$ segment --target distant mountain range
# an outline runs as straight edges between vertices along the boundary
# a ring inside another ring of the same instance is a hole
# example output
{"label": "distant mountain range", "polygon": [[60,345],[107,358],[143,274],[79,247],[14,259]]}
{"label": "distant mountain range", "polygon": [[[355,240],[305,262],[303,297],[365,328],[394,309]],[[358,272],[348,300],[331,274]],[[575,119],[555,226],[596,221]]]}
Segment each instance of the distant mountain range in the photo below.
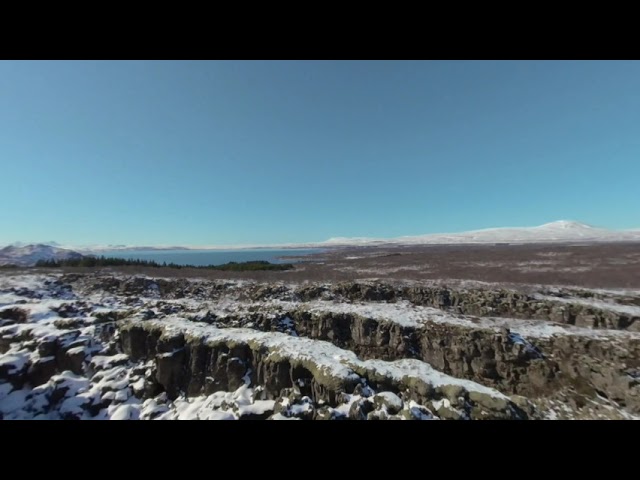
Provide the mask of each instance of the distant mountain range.
{"label": "distant mountain range", "polygon": [[324,246],[377,245],[389,244],[406,245],[439,244],[468,244],[513,243],[517,244],[528,243],[583,242],[587,243],[596,242],[640,241],[640,229],[631,230],[615,231],[594,227],[579,222],[562,220],[535,227],[516,227],[494,228],[447,234],[432,234],[417,236],[406,236],[388,239],[362,238],[332,238],[323,243]]}
{"label": "distant mountain range", "polygon": [[81,258],[84,255],[74,251],[44,244],[33,244],[31,245],[24,245],[20,246],[12,245],[0,249],[0,265],[33,266],[38,260],[61,260]]}
{"label": "distant mountain range", "polygon": [[579,222],[562,220],[535,227],[518,227],[494,228],[447,234],[432,234],[417,236],[406,236],[386,239],[372,238],[357,238],[339,237],[316,243],[265,245],[239,246],[206,246],[194,247],[176,246],[166,247],[113,245],[61,248],[56,242],[26,245],[21,243],[15,243],[0,250],[0,265],[9,265],[28,266],[33,265],[39,260],[80,258],[85,254],[101,254],[108,250],[127,252],[147,250],[163,251],[170,250],[208,250],[262,248],[284,249],[293,248],[322,248],[356,246],[397,245],[462,244],[505,244],[548,243],[582,243],[634,241],[640,242],[640,229],[615,231],[590,226]]}

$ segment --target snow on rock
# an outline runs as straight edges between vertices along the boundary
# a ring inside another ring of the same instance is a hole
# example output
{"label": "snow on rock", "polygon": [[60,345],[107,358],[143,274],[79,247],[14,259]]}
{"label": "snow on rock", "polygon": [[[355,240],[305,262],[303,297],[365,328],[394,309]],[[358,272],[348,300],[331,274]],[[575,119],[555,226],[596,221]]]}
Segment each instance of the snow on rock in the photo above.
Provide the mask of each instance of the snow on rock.
{"label": "snow on rock", "polygon": [[269,417],[268,420],[300,420],[299,418],[295,417],[289,417],[283,415],[283,414],[277,413],[279,414],[275,414]]}
{"label": "snow on rock", "polygon": [[[0,326],[0,414],[3,419],[288,419],[432,419],[521,418],[533,412],[531,404],[486,385],[476,372],[452,371],[473,380],[448,375],[422,360],[418,335],[426,339],[452,332],[470,341],[490,341],[496,357],[518,351],[517,362],[543,362],[553,357],[533,344],[549,346],[549,339],[621,340],[632,359],[640,332],[597,330],[537,320],[470,316],[413,304],[400,298],[392,302],[339,301],[323,294],[318,300],[296,301],[295,286],[280,284],[268,287],[231,281],[228,286],[206,289],[191,280],[186,285],[194,291],[176,293],[175,298],[167,298],[167,284],[158,279],[143,277],[103,277],[104,287],[73,288],[57,275],[0,275],[0,310],[20,308],[27,316],[16,323]],[[166,390],[166,379],[178,372],[182,375],[193,369],[208,368],[206,381],[187,396],[184,390]],[[229,391],[210,391],[219,387],[217,366],[200,367],[193,349],[198,344],[222,358],[223,375],[239,374],[235,382],[225,381]],[[543,300],[593,306],[631,315],[638,307],[598,299],[547,295]],[[132,354],[125,339],[134,329],[145,337],[138,339],[148,357]],[[416,334],[414,350],[387,349],[380,360],[381,344],[406,340]],[[630,395],[614,398],[632,399],[637,371],[623,371]],[[378,328],[356,338],[351,330],[369,325]],[[112,281],[121,281],[127,288],[107,290]],[[604,410],[617,412],[621,408],[612,403]],[[338,317],[342,323],[331,324],[321,321]],[[260,301],[254,301],[248,292],[258,292]],[[384,338],[385,332],[399,335],[397,339]],[[180,344],[170,344],[174,338],[186,339]],[[163,349],[156,349],[156,342],[165,342]],[[461,347],[452,341],[449,350]],[[258,355],[261,364],[250,363]],[[488,383],[501,389],[505,384]],[[595,372],[597,379],[609,377]],[[249,360],[242,355],[251,349]]]}
{"label": "snow on rock", "polygon": [[390,381],[400,387],[422,391],[427,385],[430,389],[455,385],[469,392],[478,394],[508,403],[508,397],[496,390],[469,380],[455,378],[438,371],[425,362],[415,359],[405,359],[393,361],[374,360],[360,360],[354,352],[340,348],[329,342],[291,336],[277,332],[258,332],[250,329],[234,328],[221,329],[207,325],[197,324],[178,318],[167,318],[161,321],[129,321],[130,327],[138,325],[148,329],[159,328],[168,336],[179,334],[189,335],[198,338],[206,344],[249,345],[254,350],[259,350],[272,361],[286,359],[290,364],[303,366],[314,374],[314,381],[326,388],[337,389],[344,385],[360,383],[361,377],[372,378],[378,381]]}
{"label": "snow on rock", "polygon": [[543,356],[542,352],[536,347],[528,341],[526,340],[520,335],[514,332],[510,332],[508,335],[508,339],[515,344],[520,345],[524,345],[525,351],[541,359]]}
{"label": "snow on rock", "polygon": [[391,392],[381,392],[373,397],[374,403],[379,406],[383,406],[389,413],[394,414],[400,411],[404,407],[404,402],[395,394]]}
{"label": "snow on rock", "polygon": [[379,374],[394,380],[404,381],[408,383],[417,380],[434,387],[440,387],[451,385],[461,386],[468,391],[473,391],[497,398],[507,400],[508,397],[495,389],[487,387],[473,381],[452,377],[437,370],[427,363],[413,359],[404,359],[391,362],[373,359],[361,362],[364,367],[375,371]]}
{"label": "snow on rock", "polygon": [[129,358],[126,354],[116,354],[109,356],[97,355],[93,357],[90,363],[91,367],[96,370],[102,370],[116,366],[128,362]]}
{"label": "snow on rock", "polygon": [[116,407],[110,412],[110,419],[115,420],[134,420],[139,419],[141,410],[140,405],[127,404],[123,404]]}
{"label": "snow on rock", "polygon": [[570,304],[576,304],[599,309],[606,310],[635,317],[640,317],[640,306],[628,305],[623,305],[618,303],[601,300],[572,297],[562,297],[546,295],[536,294],[535,298],[542,300],[546,300]]}
{"label": "snow on rock", "polygon": [[22,389],[18,390],[14,390],[5,396],[0,403],[0,411],[4,416],[5,419],[10,419],[13,415],[16,419],[23,418],[24,414],[22,410],[30,393],[28,389]]}
{"label": "snow on rock", "polygon": [[7,354],[0,356],[0,372],[4,372],[9,375],[19,372],[25,369],[26,366],[29,361],[30,355],[26,352],[21,352],[13,354]]}

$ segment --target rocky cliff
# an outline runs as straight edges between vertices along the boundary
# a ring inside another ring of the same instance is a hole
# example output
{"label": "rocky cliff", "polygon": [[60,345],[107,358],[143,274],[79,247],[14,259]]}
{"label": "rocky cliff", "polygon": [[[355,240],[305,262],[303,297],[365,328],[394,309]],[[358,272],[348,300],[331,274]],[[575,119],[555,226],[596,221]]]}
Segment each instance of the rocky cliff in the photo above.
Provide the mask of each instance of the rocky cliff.
{"label": "rocky cliff", "polygon": [[328,284],[265,284],[237,281],[207,281],[92,274],[88,275],[7,275],[0,278],[0,411],[5,418],[57,418],[436,419],[632,418],[640,413],[640,333],[635,332],[639,299],[633,292],[533,288],[526,292],[497,287],[465,289],[441,286],[368,282]]}

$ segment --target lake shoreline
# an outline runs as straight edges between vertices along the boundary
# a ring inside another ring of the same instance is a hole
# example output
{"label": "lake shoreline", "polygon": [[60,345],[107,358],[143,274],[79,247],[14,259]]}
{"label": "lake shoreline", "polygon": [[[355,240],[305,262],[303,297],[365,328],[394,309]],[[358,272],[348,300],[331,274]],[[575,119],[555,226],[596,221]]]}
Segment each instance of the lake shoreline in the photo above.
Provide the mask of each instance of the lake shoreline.
{"label": "lake shoreline", "polygon": [[94,254],[93,257],[120,258],[128,260],[136,260],[153,261],[159,263],[175,264],[187,266],[213,266],[226,264],[232,262],[242,262],[265,261],[276,264],[298,262],[310,255],[321,253],[323,249],[247,249],[243,250],[177,250],[161,251],[155,250],[127,251],[107,251]]}

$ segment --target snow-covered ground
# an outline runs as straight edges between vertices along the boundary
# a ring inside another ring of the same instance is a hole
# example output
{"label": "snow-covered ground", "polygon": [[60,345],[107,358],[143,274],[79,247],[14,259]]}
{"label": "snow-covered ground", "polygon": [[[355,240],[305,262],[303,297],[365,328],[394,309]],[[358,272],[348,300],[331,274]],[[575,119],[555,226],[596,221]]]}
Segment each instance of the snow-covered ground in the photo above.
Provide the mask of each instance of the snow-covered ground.
{"label": "snow-covered ground", "polygon": [[[225,298],[219,301],[182,300],[167,300],[171,303],[177,303],[188,307],[195,316],[202,316],[208,313],[222,319],[241,316],[258,310],[269,313],[273,317],[280,316],[295,310],[300,310],[313,314],[349,314],[400,325],[404,327],[419,328],[433,324],[452,325],[474,329],[484,329],[498,332],[505,327],[524,335],[537,338],[548,338],[554,335],[570,335],[594,338],[640,338],[640,332],[585,328],[548,321],[486,316],[482,317],[450,313],[439,309],[415,305],[406,300],[400,300],[392,303],[376,302],[343,302],[332,300],[316,300],[304,302],[269,299],[258,302],[242,301],[230,298]],[[631,307],[608,302],[589,301],[584,299],[564,299],[559,297],[536,295],[537,298],[564,303],[583,304],[621,313],[640,312],[640,307]]]}
{"label": "snow-covered ground", "polygon": [[[400,300],[392,303],[324,300],[303,301],[268,299],[258,302],[237,295],[252,285],[245,282],[228,282],[229,293],[214,299],[198,296],[163,299],[156,281],[150,278],[144,294],[134,296],[97,290],[81,291],[58,281],[61,275],[0,275],[0,413],[3,419],[110,419],[236,419],[241,417],[283,419],[324,417],[433,419],[438,418],[469,418],[469,401],[479,401],[489,405],[511,405],[511,398],[495,389],[471,380],[453,377],[416,358],[402,358],[397,360],[365,359],[328,341],[298,336],[290,312],[302,311],[313,318],[318,315],[352,315],[413,329],[427,328],[431,325],[450,325],[474,331],[485,330],[500,333],[508,329],[510,343],[521,346],[534,358],[542,356],[535,346],[536,341],[556,336],[573,336],[601,340],[640,341],[640,333],[616,330],[596,330],[543,321],[461,315]],[[194,336],[206,344],[250,345],[268,359],[286,358],[288,362],[314,372],[316,382],[328,388],[341,383],[362,384],[356,392],[343,394],[336,405],[324,405],[295,392],[283,392],[278,398],[266,398],[261,385],[251,384],[249,372],[243,378],[243,384],[233,390],[169,398],[166,392],[149,392],[149,379],[155,377],[154,359],[132,360],[119,346],[117,332],[109,332],[103,316],[122,313],[121,325],[140,325],[147,329],[159,328],[166,336],[177,334]],[[464,392],[467,400],[438,396],[423,404],[397,396],[403,392],[375,391],[364,379],[374,379],[381,384],[405,387],[423,385],[420,391],[447,391]],[[253,328],[239,328],[221,320],[247,318],[257,312],[278,320],[281,331],[260,331]],[[610,302],[549,296],[548,300],[584,304],[626,313],[637,312],[637,307],[621,306]],[[161,313],[166,306],[179,308],[173,313]],[[212,324],[198,320],[203,316],[217,319]],[[551,419],[563,408],[546,414]],[[633,418],[629,412],[623,412],[622,418]]]}
{"label": "snow-covered ground", "polygon": [[640,317],[640,306],[628,305],[622,305],[615,302],[585,298],[571,297],[569,298],[565,297],[558,297],[547,295],[541,295],[539,294],[534,297],[543,300],[547,300],[559,302],[567,304],[577,304],[595,308],[619,313],[635,317]]}
{"label": "snow-covered ground", "polygon": [[[63,318],[57,313],[64,307],[80,300],[79,296],[59,286],[52,275],[2,277],[0,284],[3,306],[0,313],[16,309],[27,312],[29,321],[0,326],[0,338],[29,339],[25,342],[14,341],[0,356],[0,412],[4,419],[59,419],[70,418],[93,419],[235,419],[249,415],[262,416],[267,413],[273,413],[275,401],[257,398],[248,378],[237,390],[189,398],[182,395],[172,401],[163,393],[144,399],[145,381],[153,362],[132,361],[127,355],[110,351],[113,347],[101,339],[102,327],[96,314],[111,310],[104,305],[109,305],[119,311],[126,308],[111,297],[100,294],[82,296],[86,312],[75,312],[72,318]],[[403,360],[392,362],[359,359],[353,352],[339,348],[328,342],[274,332],[262,332],[245,328],[218,328],[177,316],[168,316],[160,320],[147,320],[146,325],[158,324],[169,335],[173,331],[195,335],[207,342],[259,344],[261,349],[303,364],[327,377],[358,381],[360,372],[373,370],[396,381],[413,378],[436,387],[449,384],[497,398],[507,398],[498,391],[467,380],[456,379],[437,371],[419,360]],[[61,347],[68,358],[79,357],[81,361],[80,371],[65,370],[50,377],[46,382],[36,385],[24,382],[38,366],[53,362],[55,357],[45,350],[54,342]],[[299,402],[285,405],[272,415],[273,419],[294,418],[312,408],[311,400],[302,398]],[[71,319],[82,327],[70,331],[59,326]],[[434,414],[425,407],[420,405],[420,418],[435,418]],[[221,309],[238,311],[240,306],[228,300]],[[326,408],[328,414],[337,417],[343,416],[342,409]],[[403,418],[411,418],[417,407],[414,401]],[[354,399],[345,397],[349,408]],[[386,397],[388,402],[394,394],[389,392]],[[38,348],[28,348],[29,343]],[[146,297],[152,303],[156,299]]]}

